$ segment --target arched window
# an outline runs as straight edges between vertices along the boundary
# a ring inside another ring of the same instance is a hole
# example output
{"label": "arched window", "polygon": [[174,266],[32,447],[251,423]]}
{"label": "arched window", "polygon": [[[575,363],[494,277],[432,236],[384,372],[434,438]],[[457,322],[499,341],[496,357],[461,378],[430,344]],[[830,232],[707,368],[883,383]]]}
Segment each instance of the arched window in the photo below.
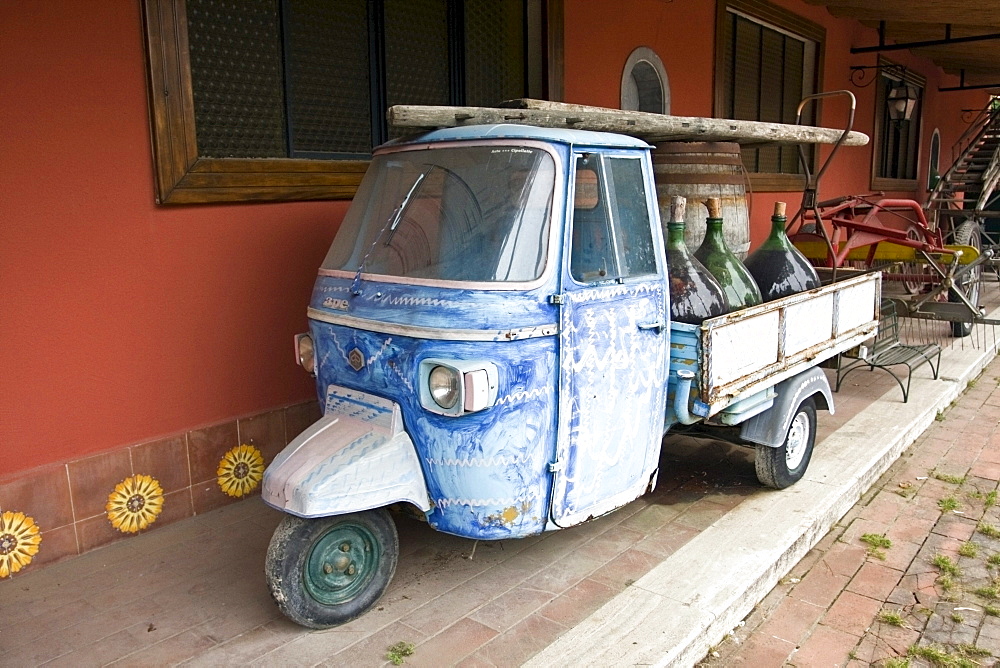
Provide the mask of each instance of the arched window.
{"label": "arched window", "polygon": [[926,186],[927,190],[932,190],[936,185],[941,176],[940,171],[940,134],[939,129],[935,128],[933,132],[930,145],[927,169],[927,177]]}
{"label": "arched window", "polygon": [[665,69],[660,59],[653,50],[647,47],[638,47],[628,57],[623,72],[621,86],[621,109],[666,114],[670,113],[670,96],[669,83]]}

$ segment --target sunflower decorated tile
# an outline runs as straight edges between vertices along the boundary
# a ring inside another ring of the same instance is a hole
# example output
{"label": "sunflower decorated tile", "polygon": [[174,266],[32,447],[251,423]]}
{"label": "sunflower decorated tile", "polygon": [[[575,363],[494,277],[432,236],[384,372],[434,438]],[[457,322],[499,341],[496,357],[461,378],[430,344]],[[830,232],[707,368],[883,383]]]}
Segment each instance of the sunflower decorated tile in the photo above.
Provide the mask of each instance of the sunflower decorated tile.
{"label": "sunflower decorated tile", "polygon": [[113,526],[123,533],[135,533],[146,528],[156,520],[163,508],[163,491],[158,481],[148,475],[136,474],[125,479],[117,485],[110,495],[106,506],[107,516]]}
{"label": "sunflower decorated tile", "polygon": [[242,444],[228,451],[221,459],[217,472],[217,482],[222,491],[229,496],[239,498],[251,493],[257,488],[263,476],[264,468],[264,460],[261,451],[252,445]]}
{"label": "sunflower decorated tile", "polygon": [[39,528],[34,522],[33,518],[28,516],[21,512],[5,511],[0,516],[0,579],[9,577],[12,573],[16,573],[29,564],[38,551],[42,539]]}

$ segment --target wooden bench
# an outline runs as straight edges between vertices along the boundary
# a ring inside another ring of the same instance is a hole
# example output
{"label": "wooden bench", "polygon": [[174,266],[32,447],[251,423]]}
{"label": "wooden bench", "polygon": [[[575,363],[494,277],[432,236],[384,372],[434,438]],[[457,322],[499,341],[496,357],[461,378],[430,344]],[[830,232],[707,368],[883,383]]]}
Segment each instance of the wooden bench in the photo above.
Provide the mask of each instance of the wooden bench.
{"label": "wooden bench", "polygon": [[[839,391],[844,378],[852,371],[861,368],[872,370],[876,368],[884,369],[892,375],[902,390],[904,404],[908,401],[910,382],[913,371],[924,364],[930,364],[934,379],[938,378],[940,364],[941,348],[938,344],[910,345],[899,343],[899,322],[894,303],[890,300],[883,300],[880,309],[879,328],[871,348],[861,355],[853,355],[846,353],[837,357],[837,371],[835,391]],[[905,384],[892,368],[903,364],[909,369]],[[850,360],[845,365],[844,360]]]}

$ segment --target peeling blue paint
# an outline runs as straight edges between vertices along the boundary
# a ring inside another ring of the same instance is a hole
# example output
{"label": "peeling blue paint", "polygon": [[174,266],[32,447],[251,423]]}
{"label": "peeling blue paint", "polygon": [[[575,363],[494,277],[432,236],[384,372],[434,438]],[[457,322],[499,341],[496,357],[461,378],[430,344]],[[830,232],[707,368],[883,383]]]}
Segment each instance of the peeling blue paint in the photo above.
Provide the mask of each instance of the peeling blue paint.
{"label": "peeling blue paint", "polygon": [[[313,320],[311,324],[318,360],[317,388],[322,395],[331,384],[369,392],[400,404],[404,425],[416,448],[434,507],[426,519],[439,530],[467,537],[490,539],[531,535],[545,530],[550,476],[547,466],[552,456],[556,437],[557,337],[549,336],[513,342],[441,341],[372,332]],[[487,359],[496,364],[499,372],[498,398],[494,406],[479,412],[453,417],[436,414],[421,407],[416,387],[419,362],[424,359]],[[387,312],[380,319],[403,318],[391,303],[402,294],[419,299],[421,291],[431,300],[434,288],[399,288],[381,284]],[[357,372],[349,365],[349,352],[356,348],[365,356],[366,364]],[[552,305],[536,303],[535,311],[550,320],[556,318]],[[489,295],[473,300],[488,312]],[[492,301],[501,302],[510,295],[492,293]],[[439,327],[447,322],[430,318]],[[408,318],[412,323],[415,314],[411,309]]]}

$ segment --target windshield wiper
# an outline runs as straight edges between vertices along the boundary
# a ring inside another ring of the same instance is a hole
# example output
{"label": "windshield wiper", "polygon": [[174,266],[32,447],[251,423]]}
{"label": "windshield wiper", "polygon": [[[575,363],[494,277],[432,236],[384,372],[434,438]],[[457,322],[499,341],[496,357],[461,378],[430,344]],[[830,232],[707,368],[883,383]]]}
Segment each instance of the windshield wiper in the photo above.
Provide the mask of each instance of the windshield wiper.
{"label": "windshield wiper", "polygon": [[390,232],[383,245],[388,246],[406,210],[413,195],[428,173],[433,169],[433,165],[419,174],[403,199],[384,224],[360,263],[351,286],[351,293],[359,296],[362,271],[370,255],[386,230]]}
{"label": "windshield wiper", "polygon": [[419,175],[396,210],[388,226],[389,233],[382,245],[388,246],[410,202],[411,198],[430,170],[427,170]]}

